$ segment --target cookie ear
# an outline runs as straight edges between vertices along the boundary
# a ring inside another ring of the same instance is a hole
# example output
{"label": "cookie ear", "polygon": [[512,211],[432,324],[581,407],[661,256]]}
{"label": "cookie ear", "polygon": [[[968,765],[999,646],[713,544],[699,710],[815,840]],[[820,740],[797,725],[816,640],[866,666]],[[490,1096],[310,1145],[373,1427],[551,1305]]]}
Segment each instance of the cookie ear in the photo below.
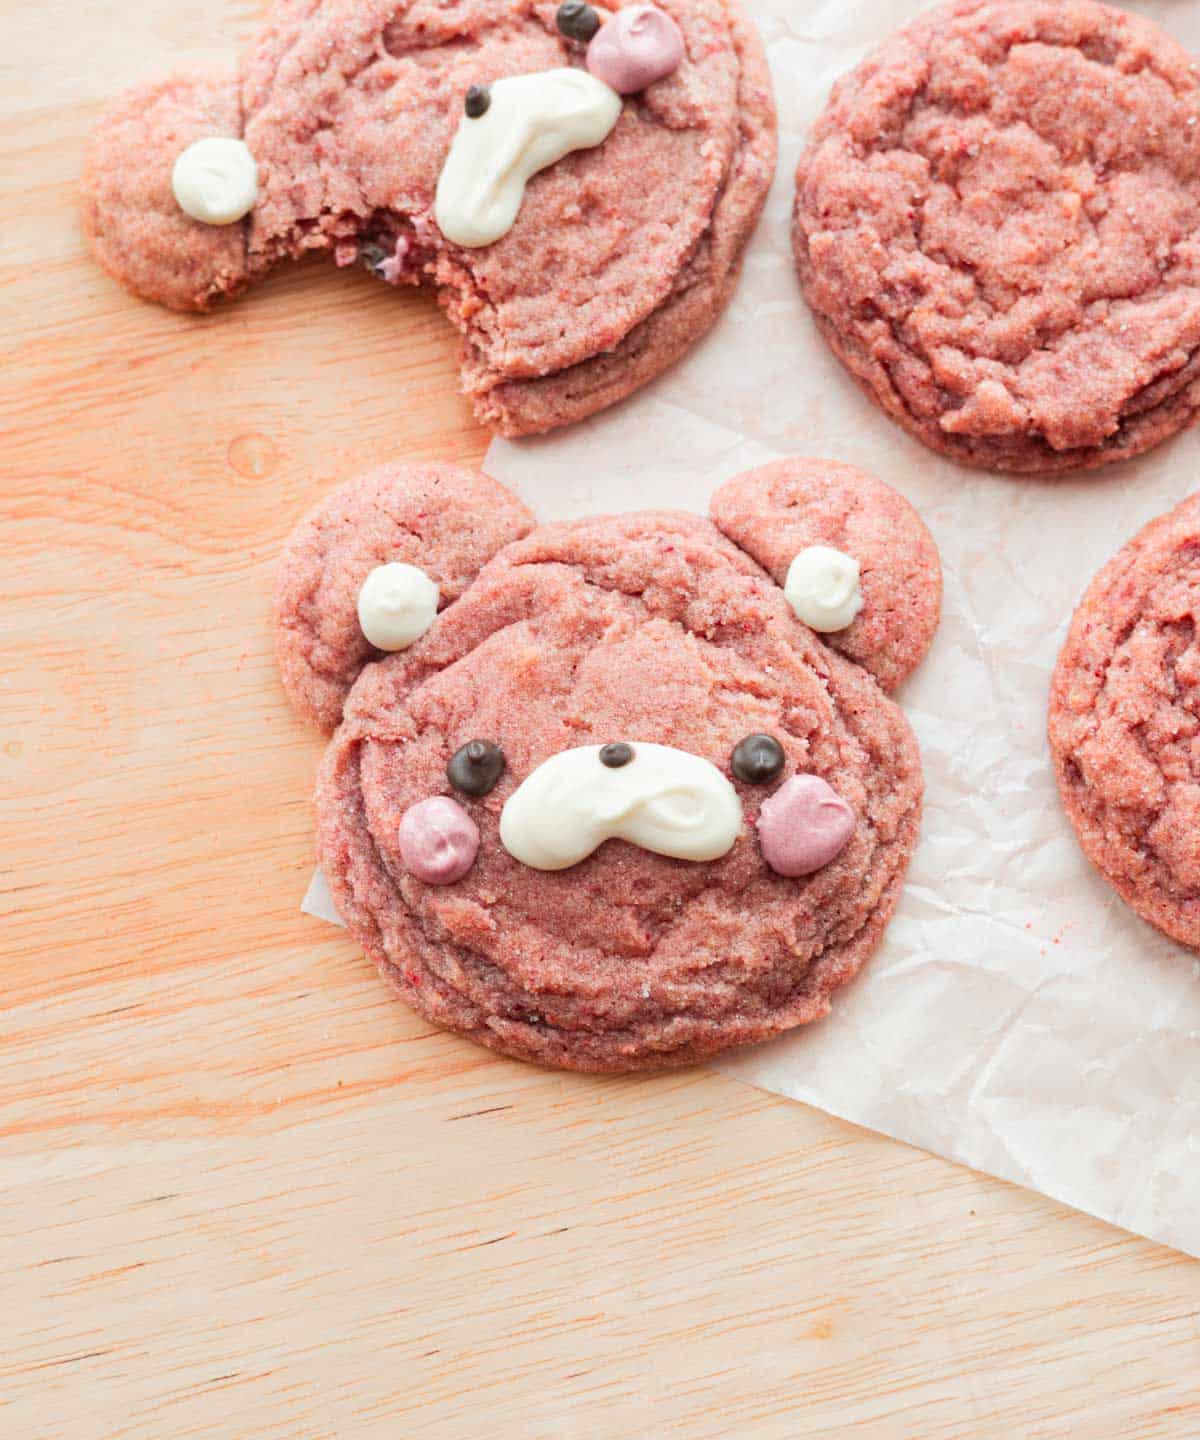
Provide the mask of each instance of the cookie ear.
{"label": "cookie ear", "polygon": [[[822,641],[868,670],[885,691],[891,692],[916,668],[931,643],[940,616],[942,577],[937,546],[913,507],[891,487],[855,467],[826,460],[797,458],[777,462],[738,476],[721,487],[711,501],[711,517],[718,528],[756,560],[784,587],[797,556],[815,546],[838,552],[858,565],[862,607],[840,630],[818,626]],[[822,561],[838,566],[838,556],[809,556],[819,569]],[[853,567],[841,561],[845,573],[852,577]],[[830,625],[842,618],[833,612]]]}
{"label": "cookie ear", "polygon": [[[533,529],[533,515],[510,491],[489,477],[448,464],[396,465],[375,470],[336,489],[301,521],[288,542],[279,568],[275,599],[276,650],[284,688],[299,711],[329,731],[340,722],[345,698],[364,666],[384,653],[367,639],[360,622],[359,601],[366,579],[379,567],[397,563],[425,574],[401,573],[416,589],[417,612],[428,596],[428,616],[417,616],[416,634],[396,637],[412,644],[434,614],[459,598],[491,557]],[[385,597],[384,620],[395,627],[398,615],[388,611]],[[403,596],[402,620],[413,608]]]}
{"label": "cookie ear", "polygon": [[96,259],[116,280],[137,294],[178,310],[207,310],[214,299],[241,289],[247,281],[246,224],[205,224],[187,215],[176,198],[171,181],[176,160],[194,142],[206,139],[241,140],[241,108],[237,78],[179,73],[158,84],[135,89],[117,102],[96,127],[89,144],[81,187],[82,221]]}

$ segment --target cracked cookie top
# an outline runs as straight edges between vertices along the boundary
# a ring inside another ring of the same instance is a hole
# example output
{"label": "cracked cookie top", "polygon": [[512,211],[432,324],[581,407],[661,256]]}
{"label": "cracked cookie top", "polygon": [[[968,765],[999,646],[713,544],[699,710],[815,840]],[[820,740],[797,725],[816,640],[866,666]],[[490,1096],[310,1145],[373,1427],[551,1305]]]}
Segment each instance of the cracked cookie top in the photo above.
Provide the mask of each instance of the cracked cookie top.
{"label": "cracked cookie top", "polygon": [[1192,496],[1170,513],[1151,522],[1098,573],[1076,611],[1054,675],[1049,712],[1049,736],[1061,798],[1087,856],[1138,914],[1178,941],[1200,949],[1200,579],[1200,496]]}
{"label": "cracked cookie top", "polygon": [[1142,451],[1193,420],[1200,397],[1200,82],[1192,57],[1150,22],[1090,0],[961,0],[920,17],[838,83],[798,168],[793,240],[803,288],[828,340],[871,398],[920,440],[966,463],[1004,471],[1055,472],[1100,464]]}

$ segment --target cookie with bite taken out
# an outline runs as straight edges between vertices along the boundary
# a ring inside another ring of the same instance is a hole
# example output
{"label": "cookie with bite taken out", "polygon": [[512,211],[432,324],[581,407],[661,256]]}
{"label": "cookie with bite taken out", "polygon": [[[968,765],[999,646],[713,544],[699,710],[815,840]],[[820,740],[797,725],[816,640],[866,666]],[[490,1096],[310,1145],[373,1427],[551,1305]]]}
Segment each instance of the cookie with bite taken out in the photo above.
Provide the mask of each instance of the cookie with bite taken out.
{"label": "cookie with bite taken out", "polygon": [[278,0],[238,71],[224,76],[180,74],[138,89],[116,104],[93,134],[82,185],[84,226],[97,259],[122,283],[147,298],[181,310],[204,310],[247,287],[281,261],[325,251],[340,265],[363,265],[385,283],[430,286],[462,337],[461,378],[481,421],[507,436],[549,430],[613,404],[666,367],[708,329],[728,299],[772,178],[777,140],[773,99],[762,43],[736,0],[662,0],[661,5],[530,4],[525,0],[327,0],[303,5]]}

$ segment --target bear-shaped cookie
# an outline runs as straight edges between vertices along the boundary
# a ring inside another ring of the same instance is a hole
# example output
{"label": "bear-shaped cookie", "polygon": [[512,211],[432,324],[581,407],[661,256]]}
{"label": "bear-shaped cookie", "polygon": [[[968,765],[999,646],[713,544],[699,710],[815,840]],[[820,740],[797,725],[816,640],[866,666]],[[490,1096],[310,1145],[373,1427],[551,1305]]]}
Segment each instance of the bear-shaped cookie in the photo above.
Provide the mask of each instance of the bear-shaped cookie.
{"label": "bear-shaped cookie", "polygon": [[735,0],[662,0],[661,5],[530,4],[528,0],[278,0],[235,76],[178,74],[130,93],[103,119],[92,137],[82,186],[84,226],[98,261],[132,291],[175,308],[199,311],[247,286],[283,259],[326,250],[341,265],[363,264],[385,282],[430,285],[462,337],[461,374],[480,420],[505,435],[530,433],[569,423],[619,400],[667,366],[709,327],[728,299],[772,178],[777,140],[773,96],[761,42]]}
{"label": "bear-shaped cookie", "polygon": [[678,512],[640,512],[536,526],[525,506],[494,481],[450,466],[391,466],[340,488],[299,524],[281,562],[275,598],[283,683],[300,711],[334,731],[317,785],[319,861],[345,923],[409,1004],[431,1021],[511,1056],[575,1070],[617,1072],[684,1064],[819,1019],[877,946],[895,906],[918,832],[923,783],[916,741],[890,690],[922,659],[938,622],[942,578],[935,544],[909,504],[880,482],[848,466],[794,459],[733,479],[714,495],[710,519]]}

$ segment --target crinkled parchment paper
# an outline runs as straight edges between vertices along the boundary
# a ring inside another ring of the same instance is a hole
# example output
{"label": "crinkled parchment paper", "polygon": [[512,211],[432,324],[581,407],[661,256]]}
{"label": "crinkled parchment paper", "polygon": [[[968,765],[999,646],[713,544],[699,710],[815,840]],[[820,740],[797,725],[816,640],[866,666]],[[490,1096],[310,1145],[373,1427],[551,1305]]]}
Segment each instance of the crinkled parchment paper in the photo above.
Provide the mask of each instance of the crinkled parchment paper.
{"label": "crinkled parchment paper", "polygon": [[[928,659],[897,696],[919,736],[928,788],[922,837],[897,915],[865,974],[838,996],[828,1020],[718,1064],[728,1074],[1037,1190],[1134,1231],[1200,1256],[1200,961],[1135,918],[1089,868],[1058,805],[1045,739],[1045,711],[1050,674],[1073,607],[1097,568],[1144,523],[1198,487],[1200,431],[1184,436],[1142,459],[1086,478],[1045,482],[980,475],[940,460],[901,433],[862,398],[819,339],[796,286],[787,237],[793,173],[805,129],[820,110],[833,80],[923,7],[914,0],[747,0],[769,47],[780,110],[781,156],[777,180],[732,307],[715,332],[675,370],[625,404],[559,436],[491,446],[485,468],[518,490],[544,520],[659,505],[704,510],[713,487],[739,470],[781,454],[812,454],[854,462],[886,478],[917,506],[936,537],[947,575],[942,627]],[[1135,6],[1200,53],[1200,5],[1162,2]],[[328,902],[309,892],[308,909],[329,916]]]}

